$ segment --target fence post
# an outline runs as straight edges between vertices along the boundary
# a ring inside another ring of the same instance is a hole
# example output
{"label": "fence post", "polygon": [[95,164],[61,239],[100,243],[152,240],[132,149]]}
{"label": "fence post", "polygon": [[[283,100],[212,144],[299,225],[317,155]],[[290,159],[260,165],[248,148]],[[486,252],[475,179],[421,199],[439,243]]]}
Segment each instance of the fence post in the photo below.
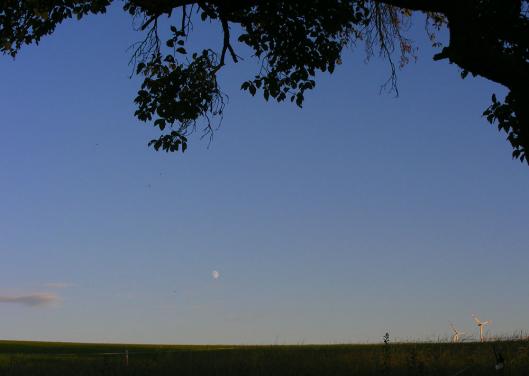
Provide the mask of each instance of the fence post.
{"label": "fence post", "polygon": [[125,350],[125,366],[128,366],[129,364],[129,355],[128,350]]}

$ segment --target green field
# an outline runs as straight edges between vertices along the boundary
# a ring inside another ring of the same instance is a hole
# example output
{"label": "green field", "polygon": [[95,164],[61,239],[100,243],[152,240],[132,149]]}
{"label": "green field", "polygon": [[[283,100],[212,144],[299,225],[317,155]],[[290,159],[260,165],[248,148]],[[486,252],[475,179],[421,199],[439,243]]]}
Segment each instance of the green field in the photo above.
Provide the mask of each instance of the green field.
{"label": "green field", "polygon": [[[396,343],[373,345],[311,345],[289,346],[216,346],[92,344],[0,341],[0,376],[35,375],[151,375],[240,376],[267,375],[288,376],[363,375],[494,375],[529,375],[529,341],[507,341],[483,343]],[[496,372],[493,345],[505,357],[505,369]],[[128,366],[123,353],[126,349],[129,354]]]}

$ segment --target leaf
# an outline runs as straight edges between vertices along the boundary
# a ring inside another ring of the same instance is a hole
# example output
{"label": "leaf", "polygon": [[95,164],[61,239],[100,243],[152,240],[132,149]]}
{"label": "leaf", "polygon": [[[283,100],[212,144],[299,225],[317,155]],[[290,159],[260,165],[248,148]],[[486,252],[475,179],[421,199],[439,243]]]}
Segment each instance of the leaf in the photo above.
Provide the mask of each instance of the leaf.
{"label": "leaf", "polygon": [[180,47],[176,49],[176,52],[178,52],[182,54],[186,54],[187,53],[185,49],[186,48]]}
{"label": "leaf", "polygon": [[303,94],[299,93],[298,93],[296,97],[296,105],[300,107],[302,107],[302,105],[304,98]]}
{"label": "leaf", "polygon": [[137,65],[136,72],[136,74],[139,74],[145,67],[145,63],[141,62]]}
{"label": "leaf", "polygon": [[160,128],[160,130],[164,130],[166,123],[164,119],[157,119],[156,121],[155,119],[154,125]]}

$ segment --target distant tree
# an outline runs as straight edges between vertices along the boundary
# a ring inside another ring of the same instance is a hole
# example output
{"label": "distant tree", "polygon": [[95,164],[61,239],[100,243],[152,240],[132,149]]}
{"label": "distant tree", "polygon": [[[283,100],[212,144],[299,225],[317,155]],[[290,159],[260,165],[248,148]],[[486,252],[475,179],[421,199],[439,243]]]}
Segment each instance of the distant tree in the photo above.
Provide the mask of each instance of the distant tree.
{"label": "distant tree", "polygon": [[[491,105],[483,112],[489,122],[497,124],[500,131],[504,131],[513,148],[513,157],[528,162],[529,140],[529,0],[210,0],[123,0],[123,9],[131,15],[137,28],[144,32],[144,39],[133,45],[131,61],[135,74],[143,76],[143,82],[135,100],[137,107],[134,115],[141,121],[150,122],[161,131],[160,137],[149,142],[154,148],[169,151],[186,150],[187,136],[199,126],[209,135],[224,112],[225,96],[217,83],[217,73],[230,60],[235,63],[240,59],[233,45],[234,40],[251,48],[258,62],[257,75],[242,83],[242,88],[254,96],[259,91],[266,100],[291,101],[302,107],[305,92],[315,87],[315,72],[333,72],[345,47],[364,44],[368,57],[378,53],[388,60],[391,71],[386,87],[396,90],[396,69],[415,57],[416,50],[406,36],[414,12],[425,14],[426,32],[439,50],[433,60],[446,59],[459,67],[463,78],[469,74],[484,77],[508,88],[508,95],[502,101],[493,95]],[[105,13],[112,0],[2,0],[0,4],[0,51],[15,57],[24,44],[38,43],[42,37],[53,33],[57,25],[69,18],[81,18],[87,15]],[[190,53],[187,38],[200,20],[216,22],[223,40],[222,45]],[[447,28],[450,36],[448,45],[441,45],[434,37],[443,26]],[[159,26],[163,17],[167,17],[171,26],[166,31]]]}

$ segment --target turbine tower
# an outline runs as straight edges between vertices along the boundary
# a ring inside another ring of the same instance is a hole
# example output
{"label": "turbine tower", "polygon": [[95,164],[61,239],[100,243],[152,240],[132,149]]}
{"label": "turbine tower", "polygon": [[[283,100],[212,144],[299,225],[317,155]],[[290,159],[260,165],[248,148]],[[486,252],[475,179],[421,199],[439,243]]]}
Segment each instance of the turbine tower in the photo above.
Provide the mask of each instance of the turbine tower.
{"label": "turbine tower", "polygon": [[458,343],[460,340],[460,335],[465,334],[465,333],[460,331],[456,328],[454,326],[452,323],[448,323],[450,324],[450,327],[454,333],[451,338],[452,339],[452,343]]}
{"label": "turbine tower", "polygon": [[483,330],[485,325],[491,324],[492,322],[491,320],[483,321],[483,322],[479,320],[479,319],[474,313],[472,316],[474,320],[479,328],[480,334],[480,342],[484,342]]}

